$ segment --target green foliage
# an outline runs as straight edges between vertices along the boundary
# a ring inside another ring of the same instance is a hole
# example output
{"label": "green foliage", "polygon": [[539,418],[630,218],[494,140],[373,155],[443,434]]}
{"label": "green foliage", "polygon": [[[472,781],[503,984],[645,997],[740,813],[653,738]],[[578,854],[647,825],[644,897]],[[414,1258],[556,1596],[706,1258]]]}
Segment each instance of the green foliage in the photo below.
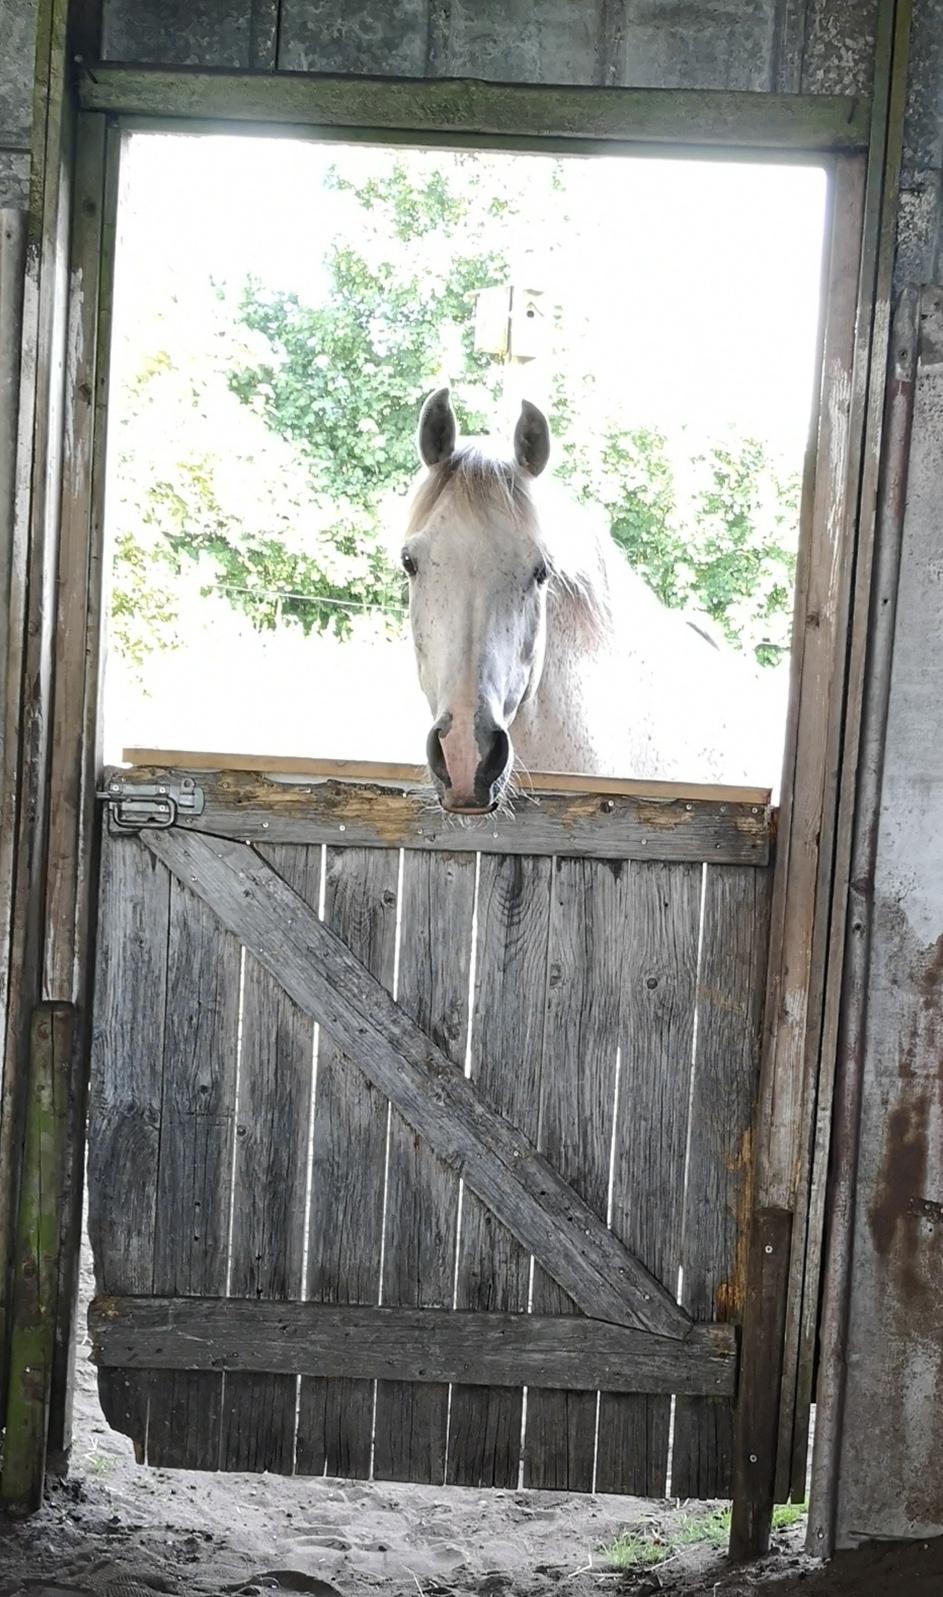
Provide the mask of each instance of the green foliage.
{"label": "green foliage", "polygon": [[[604,1552],[606,1562],[616,1568],[629,1572],[653,1568],[675,1557],[682,1549],[707,1546],[723,1551],[729,1542],[731,1519],[730,1506],[715,1504],[695,1513],[685,1513],[662,1524],[652,1523],[622,1533]],[[805,1520],[808,1505],[804,1503],[778,1505],[773,1509],[772,1528],[774,1532],[788,1529]]]}
{"label": "green foliage", "polygon": [[581,500],[606,509],[613,537],[633,567],[667,606],[700,609],[716,622],[730,643],[753,651],[759,664],[774,666],[788,649],[798,523],[798,482],[781,480],[763,444],[748,438],[732,446],[717,444],[690,462],[685,505],[667,438],[656,429],[608,427],[603,431],[601,448],[582,442],[564,447],[563,473]]}
{"label": "green foliage", "polygon": [[[448,369],[467,433],[492,431],[502,385],[501,367],[474,349],[474,302],[479,289],[508,280],[507,228],[522,200],[483,159],[467,155],[447,172],[431,168],[417,176],[399,159],[382,174],[353,183],[333,170],[326,183],[345,204],[347,220],[321,262],[324,289],[315,305],[250,280],[234,298],[219,290],[202,348],[182,355],[159,344],[124,384],[129,413],[115,561],[114,634],[118,649],[139,666],[151,646],[174,643],[180,586],[195,577],[204,593],[217,591],[261,629],[288,624],[346,635],[357,612],[377,608],[396,621],[404,603],[402,574],[385,549],[384,500],[406,488],[415,471],[415,430],[420,400]],[[552,381],[556,468],[583,501],[605,510],[617,545],[665,604],[705,610],[731,641],[773,665],[788,647],[798,508],[798,485],[780,480],[762,443],[750,440],[710,448],[691,460],[654,427],[629,427],[616,415],[595,426],[591,415],[592,378],[578,372],[557,310],[551,314],[560,371]],[[187,447],[167,460],[154,440],[180,434],[182,414],[188,416]],[[231,451],[220,453],[218,441],[226,405],[232,406]],[[550,197],[563,187],[560,172],[547,167],[542,178]],[[251,510],[244,484],[254,475],[265,489]]]}

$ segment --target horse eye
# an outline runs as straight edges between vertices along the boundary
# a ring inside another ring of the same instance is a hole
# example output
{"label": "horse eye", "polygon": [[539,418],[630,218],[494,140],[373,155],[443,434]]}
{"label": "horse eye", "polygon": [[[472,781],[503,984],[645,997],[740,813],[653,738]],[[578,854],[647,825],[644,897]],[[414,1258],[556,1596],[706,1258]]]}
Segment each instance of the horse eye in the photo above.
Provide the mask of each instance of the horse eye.
{"label": "horse eye", "polygon": [[547,565],[541,564],[535,570],[533,579],[538,586],[544,585],[547,581],[549,575]]}
{"label": "horse eye", "polygon": [[402,564],[405,571],[411,577],[416,575],[417,571],[417,566],[415,561],[409,551],[404,549],[401,555]]}

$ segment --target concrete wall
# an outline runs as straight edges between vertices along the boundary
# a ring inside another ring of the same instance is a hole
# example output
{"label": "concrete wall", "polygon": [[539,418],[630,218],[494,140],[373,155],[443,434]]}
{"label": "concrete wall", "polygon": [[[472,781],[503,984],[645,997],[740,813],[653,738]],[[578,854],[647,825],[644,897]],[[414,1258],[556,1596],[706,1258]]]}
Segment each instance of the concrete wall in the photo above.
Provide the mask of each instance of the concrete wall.
{"label": "concrete wall", "polygon": [[282,0],[277,25],[275,0],[106,0],[104,52],[109,59],[376,75],[469,75],[505,81],[783,91],[854,92],[869,86],[876,0],[663,0]]}
{"label": "concrete wall", "polygon": [[0,0],[0,210],[8,207],[25,208],[28,183],[32,109],[32,83],[37,0]]}
{"label": "concrete wall", "polygon": [[[902,1536],[943,1531],[943,1210],[943,1140],[943,737],[943,295],[931,287],[939,279],[943,156],[943,0],[915,0],[914,46],[907,118],[896,281],[927,285],[891,699],[878,866],[864,1116],[839,1517],[841,1544],[860,1534]],[[870,85],[876,0],[405,0],[255,0],[105,0],[104,53],[113,60],[386,75],[472,75],[504,80],[819,93],[867,91]],[[0,0],[0,207],[25,202],[35,0]]]}

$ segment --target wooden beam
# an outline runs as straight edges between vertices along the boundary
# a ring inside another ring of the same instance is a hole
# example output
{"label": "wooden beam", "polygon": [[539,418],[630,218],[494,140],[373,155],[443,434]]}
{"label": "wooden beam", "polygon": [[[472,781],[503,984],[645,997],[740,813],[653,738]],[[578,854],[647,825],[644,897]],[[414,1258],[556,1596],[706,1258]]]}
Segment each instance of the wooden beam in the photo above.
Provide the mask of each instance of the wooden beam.
{"label": "wooden beam", "polygon": [[748,1561],[768,1552],[775,1493],[777,1430],[783,1363],[783,1339],[792,1224],[790,1211],[766,1209],[755,1212],[751,1229],[744,1319],[742,1368],[737,1402],[733,1497],[729,1551],[733,1561]]}
{"label": "wooden beam", "polygon": [[209,1298],[103,1297],[93,1301],[88,1315],[94,1361],[100,1368],[246,1372],[500,1386],[731,1396],[735,1387],[736,1333],[730,1325],[695,1325],[684,1342],[577,1316],[553,1316]]}
{"label": "wooden beam", "polygon": [[[273,755],[238,754],[131,747],[122,750],[123,763],[139,767],[215,772],[251,772],[271,776],[307,776],[339,781],[416,785],[428,791],[431,782],[426,766],[397,762],[360,761]],[[702,802],[711,801],[768,807],[772,798],[770,788],[719,784],[682,784],[650,780],[604,777],[566,772],[538,772],[517,778],[523,795],[572,793]],[[115,767],[114,775],[123,774]]]}
{"label": "wooden beam", "polygon": [[34,1012],[30,1033],[27,1116],[16,1226],[6,1420],[0,1499],[7,1508],[20,1513],[35,1512],[42,1503],[54,1355],[59,1277],[60,1211],[68,1151],[70,1090],[75,1040],[75,1010],[68,1004],[43,1004]]}
{"label": "wooden beam", "polygon": [[316,915],[248,845],[174,830],[142,832],[142,841],[193,892],[203,899],[303,1010],[318,1021],[342,1051],[484,1203],[589,1316],[681,1338],[689,1334],[692,1322],[670,1294],[614,1236],[524,1135],[482,1103],[474,1087]]}
{"label": "wooden beam", "polygon": [[377,133],[410,132],[436,144],[471,138],[482,144],[500,138],[524,147],[530,141],[581,148],[637,141],[666,146],[748,146],[762,150],[821,152],[864,148],[868,137],[868,105],[863,98],[756,93],[503,84],[467,79],[358,78],[285,72],[273,73],[95,63],[83,67],[78,77],[81,107],[121,115],[210,119]]}
{"label": "wooden beam", "polygon": [[[769,809],[757,804],[589,794],[544,794],[515,801],[513,811],[470,820],[447,816],[425,790],[352,782],[274,780],[251,773],[190,772],[203,793],[205,807],[197,816],[180,810],[179,825],[189,831],[261,843],[319,844],[441,851],[699,862],[764,867],[770,859],[772,818]],[[107,772],[106,784],[169,786],[181,772],[154,769]]]}

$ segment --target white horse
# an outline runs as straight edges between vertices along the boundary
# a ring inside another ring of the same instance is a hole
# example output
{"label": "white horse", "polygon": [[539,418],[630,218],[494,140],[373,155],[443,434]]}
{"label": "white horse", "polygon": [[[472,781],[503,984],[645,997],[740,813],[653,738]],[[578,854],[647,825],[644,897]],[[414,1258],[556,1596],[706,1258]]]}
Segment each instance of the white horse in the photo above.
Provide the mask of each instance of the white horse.
{"label": "white horse", "polygon": [[731,651],[715,645],[692,621],[664,607],[615,546],[607,528],[550,481],[538,482],[550,456],[550,432],[543,413],[525,400],[515,429],[511,461],[473,445],[459,446],[456,419],[445,387],[426,399],[419,422],[418,449],[425,468],[411,502],[402,560],[410,581],[410,617],[420,682],[434,719],[426,747],[429,766],[443,807],[458,814],[488,813],[500,802],[516,760],[527,769],[686,782],[755,782],[769,786],[777,777],[783,723],[763,704],[756,672]]}

